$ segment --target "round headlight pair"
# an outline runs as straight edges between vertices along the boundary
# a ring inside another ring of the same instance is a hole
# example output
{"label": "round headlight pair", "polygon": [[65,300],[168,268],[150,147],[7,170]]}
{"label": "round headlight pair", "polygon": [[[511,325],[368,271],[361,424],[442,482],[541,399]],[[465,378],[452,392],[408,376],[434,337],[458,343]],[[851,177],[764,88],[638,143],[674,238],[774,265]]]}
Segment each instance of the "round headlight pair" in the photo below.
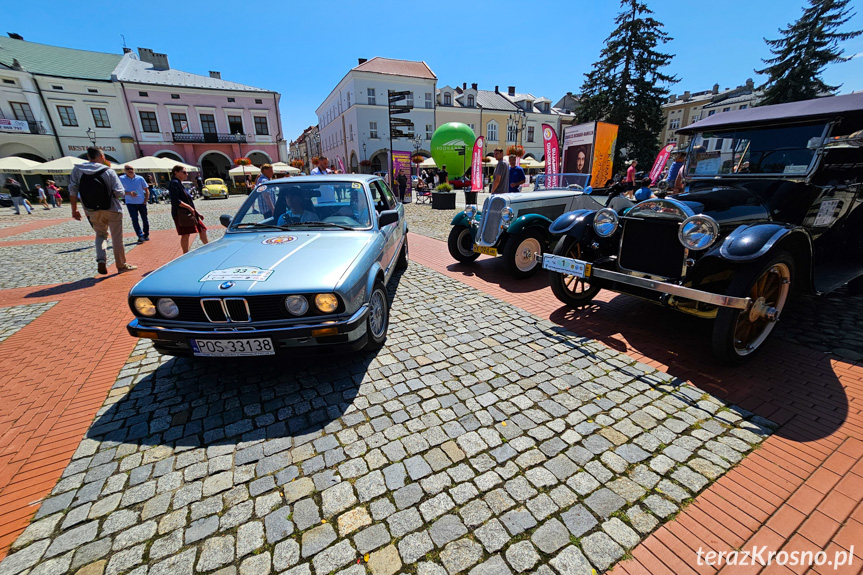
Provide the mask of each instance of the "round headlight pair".
{"label": "round headlight pair", "polygon": [[715,242],[719,235],[719,225],[715,220],[706,215],[698,214],[690,217],[683,221],[679,229],[678,236],[681,243],[690,250],[703,250],[709,247]]}
{"label": "round headlight pair", "polygon": [[[299,316],[306,314],[309,308],[309,303],[306,297],[301,295],[291,295],[286,297],[285,304],[286,308],[292,315]],[[317,294],[314,299],[316,308],[323,313],[333,313],[338,307],[338,298],[333,294]]]}
{"label": "round headlight pair", "polygon": [[506,207],[501,210],[501,218],[502,224],[509,224],[512,220],[514,216],[513,210],[509,207]]}
{"label": "round headlight pair", "polygon": [[464,213],[468,220],[473,220],[477,212],[477,206],[475,205],[467,205],[464,210]]}
{"label": "round headlight pair", "polygon": [[137,312],[146,317],[152,317],[156,315],[157,311],[164,317],[171,319],[179,316],[179,309],[175,302],[169,298],[159,298],[155,305],[150,298],[144,297],[139,297],[134,300],[134,306]]}
{"label": "round headlight pair", "polygon": [[594,218],[593,225],[595,233],[601,237],[605,238],[609,237],[615,233],[619,226],[619,220],[616,212],[609,208],[603,208],[597,212]]}

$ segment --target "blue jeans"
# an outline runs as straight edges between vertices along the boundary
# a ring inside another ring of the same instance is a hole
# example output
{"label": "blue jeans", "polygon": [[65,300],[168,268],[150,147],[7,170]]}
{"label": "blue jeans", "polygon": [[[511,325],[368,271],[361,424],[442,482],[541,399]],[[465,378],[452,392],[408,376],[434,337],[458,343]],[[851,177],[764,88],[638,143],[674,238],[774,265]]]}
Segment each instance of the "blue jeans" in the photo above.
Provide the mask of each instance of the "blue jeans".
{"label": "blue jeans", "polygon": [[[136,235],[140,238],[149,237],[149,225],[147,207],[146,202],[141,204],[126,204],[132,223]],[[143,234],[139,221],[139,214],[143,223]]]}

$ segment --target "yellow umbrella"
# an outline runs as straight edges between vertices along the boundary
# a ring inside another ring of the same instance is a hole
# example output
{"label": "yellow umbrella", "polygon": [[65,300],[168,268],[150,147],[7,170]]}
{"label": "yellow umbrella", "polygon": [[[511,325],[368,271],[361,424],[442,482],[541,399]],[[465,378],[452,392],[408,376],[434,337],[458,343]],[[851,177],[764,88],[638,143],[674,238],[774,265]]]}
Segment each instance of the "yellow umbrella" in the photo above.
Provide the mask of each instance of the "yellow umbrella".
{"label": "yellow umbrella", "polygon": [[14,156],[4,158],[0,158],[0,173],[13,174],[17,174],[28,173],[29,170],[40,165],[40,162]]}

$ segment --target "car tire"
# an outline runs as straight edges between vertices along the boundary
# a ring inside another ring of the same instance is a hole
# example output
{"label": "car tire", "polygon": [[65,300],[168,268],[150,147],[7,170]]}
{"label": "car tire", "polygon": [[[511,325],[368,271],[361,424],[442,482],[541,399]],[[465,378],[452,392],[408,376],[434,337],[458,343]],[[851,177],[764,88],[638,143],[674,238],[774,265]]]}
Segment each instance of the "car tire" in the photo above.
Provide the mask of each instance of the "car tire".
{"label": "car tire", "polygon": [[[586,305],[591,302],[601,288],[574,276],[567,276],[561,273],[549,271],[549,280],[552,291],[559,301],[570,307],[578,307]],[[558,242],[553,251],[554,255],[577,259],[582,259],[582,249],[576,238],[569,236],[564,236]]]}
{"label": "car tire", "polygon": [[[752,310],[747,311],[723,307],[719,308],[713,327],[712,340],[713,353],[718,360],[729,365],[740,365],[746,362],[763,347],[763,344],[773,330],[786,304],[793,285],[795,270],[794,260],[790,254],[784,251],[774,254],[772,257],[751,263],[736,271],[725,294],[735,297],[750,297],[753,301]],[[757,310],[775,309],[774,320],[769,319],[764,313],[759,314]]]}
{"label": "car tire", "polygon": [[451,256],[456,260],[462,263],[471,263],[481,255],[472,251],[473,243],[470,233],[470,229],[466,226],[453,226],[448,237],[448,249]]}
{"label": "car tire", "polygon": [[369,310],[366,321],[367,337],[367,342],[364,349],[369,350],[376,350],[381,348],[385,341],[388,328],[389,316],[389,303],[386,288],[382,282],[379,280],[375,282],[369,301]]}
{"label": "car tire", "polygon": [[409,260],[408,238],[406,233],[402,249],[401,249],[396,265],[394,269],[401,270],[407,269]]}
{"label": "car tire", "polygon": [[544,254],[544,241],[539,231],[535,230],[528,230],[524,233],[510,236],[507,240],[503,255],[508,271],[513,277],[521,279],[532,276],[541,266],[531,254],[537,253]]}

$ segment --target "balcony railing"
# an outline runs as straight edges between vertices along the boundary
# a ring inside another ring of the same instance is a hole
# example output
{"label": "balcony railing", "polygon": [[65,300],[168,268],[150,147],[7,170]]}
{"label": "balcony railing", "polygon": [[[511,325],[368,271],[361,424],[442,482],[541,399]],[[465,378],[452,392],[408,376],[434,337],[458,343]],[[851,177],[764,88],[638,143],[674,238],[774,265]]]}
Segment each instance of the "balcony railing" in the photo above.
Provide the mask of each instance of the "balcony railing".
{"label": "balcony railing", "polygon": [[198,133],[172,132],[173,142],[184,143],[247,143],[246,135],[242,134],[210,133]]}
{"label": "balcony railing", "polygon": [[47,132],[43,125],[42,121],[27,121],[29,129],[31,134],[46,134]]}

